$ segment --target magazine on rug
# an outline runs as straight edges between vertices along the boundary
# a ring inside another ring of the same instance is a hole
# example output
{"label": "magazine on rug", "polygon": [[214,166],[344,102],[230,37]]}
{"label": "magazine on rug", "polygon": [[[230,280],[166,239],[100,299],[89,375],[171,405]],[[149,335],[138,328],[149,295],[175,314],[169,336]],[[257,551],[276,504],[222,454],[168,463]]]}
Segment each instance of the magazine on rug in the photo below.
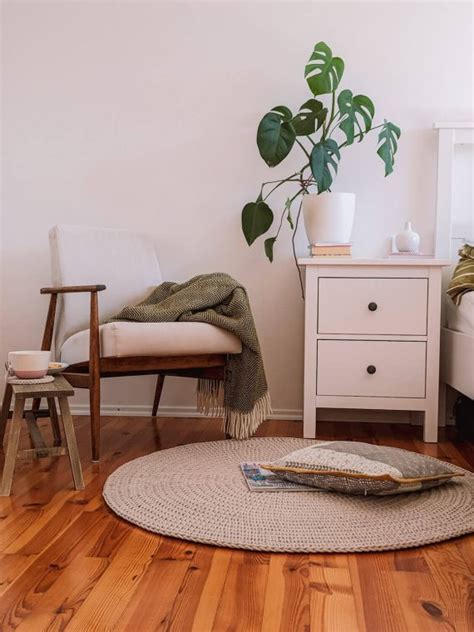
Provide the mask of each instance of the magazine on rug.
{"label": "magazine on rug", "polygon": [[325,491],[311,486],[294,483],[279,477],[272,472],[263,468],[257,463],[241,463],[240,467],[250,491],[264,492],[269,491]]}

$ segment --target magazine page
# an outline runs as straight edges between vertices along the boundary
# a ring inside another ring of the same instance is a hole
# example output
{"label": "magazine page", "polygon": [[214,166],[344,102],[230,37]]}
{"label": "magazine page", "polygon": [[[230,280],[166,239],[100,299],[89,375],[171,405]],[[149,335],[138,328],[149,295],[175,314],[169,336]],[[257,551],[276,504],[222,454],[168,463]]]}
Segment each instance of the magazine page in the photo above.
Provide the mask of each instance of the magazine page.
{"label": "magazine page", "polygon": [[311,492],[324,491],[317,488],[288,481],[280,477],[274,473],[261,467],[259,463],[241,463],[240,467],[250,491],[302,491]]}

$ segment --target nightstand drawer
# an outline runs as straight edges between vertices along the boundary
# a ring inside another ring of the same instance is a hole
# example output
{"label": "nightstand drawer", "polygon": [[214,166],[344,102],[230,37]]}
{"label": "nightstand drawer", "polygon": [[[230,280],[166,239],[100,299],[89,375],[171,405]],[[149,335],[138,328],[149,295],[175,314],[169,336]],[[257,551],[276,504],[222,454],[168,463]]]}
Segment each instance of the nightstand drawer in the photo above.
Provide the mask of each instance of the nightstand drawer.
{"label": "nightstand drawer", "polygon": [[423,278],[412,279],[398,278],[320,278],[318,290],[318,332],[333,334],[357,334],[426,335],[427,327],[427,312],[428,280]]}
{"label": "nightstand drawer", "polygon": [[412,398],[425,398],[426,342],[357,341],[341,340],[319,340],[317,344],[317,395]]}

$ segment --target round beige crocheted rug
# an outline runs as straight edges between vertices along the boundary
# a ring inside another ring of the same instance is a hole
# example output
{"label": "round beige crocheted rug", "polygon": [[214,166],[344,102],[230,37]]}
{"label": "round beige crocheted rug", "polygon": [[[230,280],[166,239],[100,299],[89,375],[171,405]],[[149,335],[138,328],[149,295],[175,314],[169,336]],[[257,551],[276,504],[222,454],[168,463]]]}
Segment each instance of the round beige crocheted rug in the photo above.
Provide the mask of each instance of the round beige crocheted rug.
{"label": "round beige crocheted rug", "polygon": [[424,491],[383,497],[357,496],[327,492],[250,492],[239,467],[241,462],[263,462],[278,458],[292,451],[314,443],[310,440],[287,438],[255,438],[244,441],[227,440],[186,445],[154,453],[123,465],[108,478],[104,488],[104,498],[111,509],[121,517],[150,531],[191,541],[235,548],[280,552],[341,552],[374,551],[407,548],[441,541],[474,531],[474,474],[464,471],[466,475],[444,485]]}

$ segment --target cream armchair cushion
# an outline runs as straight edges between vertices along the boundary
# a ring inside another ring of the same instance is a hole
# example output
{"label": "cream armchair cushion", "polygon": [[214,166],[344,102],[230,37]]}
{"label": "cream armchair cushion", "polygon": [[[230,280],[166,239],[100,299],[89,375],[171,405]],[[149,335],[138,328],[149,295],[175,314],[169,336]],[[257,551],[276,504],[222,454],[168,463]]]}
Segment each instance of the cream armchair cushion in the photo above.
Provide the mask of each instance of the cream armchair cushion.
{"label": "cream armchair cushion", "polygon": [[[115,322],[100,326],[101,355],[105,357],[116,356],[152,356],[156,357],[167,356],[197,355],[215,353],[240,353],[242,348],[240,340],[232,334],[222,329],[206,323],[195,322],[143,323]],[[61,361],[71,364],[88,361],[89,355],[89,329],[75,334],[66,340],[61,350]]]}
{"label": "cream armchair cushion", "polygon": [[[58,286],[95,284],[105,284],[107,289],[99,294],[99,316],[101,321],[107,320],[127,305],[136,303],[145,298],[155,286],[163,282],[154,242],[150,237],[121,230],[65,225],[57,225],[49,232],[50,242],[53,285]],[[217,327],[204,323],[135,323],[121,322],[103,325],[100,329],[101,347],[101,356],[140,356],[195,355],[213,353],[241,353],[241,343],[237,337]],[[77,294],[59,295],[59,325],[56,329],[55,346],[57,358],[70,364],[89,360],[89,300],[85,295]]]}

